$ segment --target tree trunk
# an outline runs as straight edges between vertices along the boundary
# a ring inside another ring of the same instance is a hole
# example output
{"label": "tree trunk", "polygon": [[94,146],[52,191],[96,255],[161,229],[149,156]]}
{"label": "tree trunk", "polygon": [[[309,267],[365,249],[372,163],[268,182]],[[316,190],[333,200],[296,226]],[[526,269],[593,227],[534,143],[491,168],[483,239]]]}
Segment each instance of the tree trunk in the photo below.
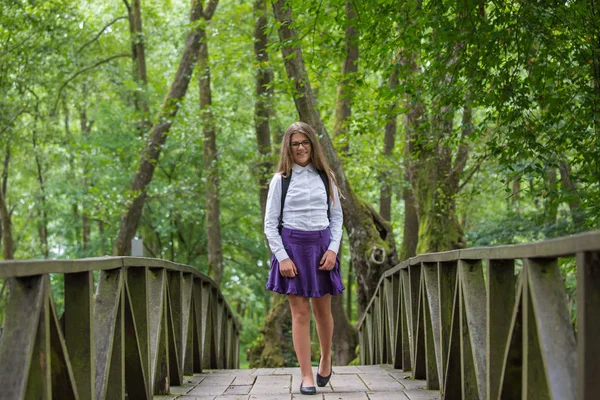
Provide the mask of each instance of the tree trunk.
{"label": "tree trunk", "polygon": [[36,162],[38,182],[40,189],[40,193],[38,197],[39,204],[38,213],[38,232],[42,253],[45,259],[49,258],[48,239],[48,223],[45,187],[45,182],[43,174],[43,167],[37,144],[37,123],[34,126],[34,130],[32,138],[34,157]]}
{"label": "tree trunk", "polygon": [[212,111],[209,58],[206,31],[202,27],[201,34],[201,42],[198,57],[198,66],[200,101],[200,111],[203,124],[203,157],[204,171],[206,175],[205,184],[206,206],[207,210],[206,217],[206,225],[208,256],[208,274],[219,286],[223,275],[220,223],[219,174],[214,116]]}
{"label": "tree trunk", "polygon": [[453,113],[450,106],[438,107],[434,120],[433,133],[426,133],[419,138],[419,145],[415,146],[418,153],[417,177],[413,184],[418,205],[419,221],[419,236],[417,250],[419,254],[449,250],[464,247],[463,233],[456,214],[456,197],[458,193],[460,178],[465,166],[468,155],[468,148],[463,141],[471,133],[471,110],[470,106],[465,107],[463,114],[463,130],[461,143],[455,159],[453,160],[451,147],[444,144],[446,138],[451,137]]}
{"label": "tree trunk", "polygon": [[348,125],[351,114],[351,103],[354,91],[352,83],[358,70],[358,63],[359,49],[358,45],[359,37],[358,29],[356,27],[356,13],[352,1],[346,1],[346,18],[345,41],[345,48],[346,56],[342,66],[342,81],[338,83],[335,106],[334,125],[332,132],[333,138],[341,144],[340,149],[343,155],[347,155],[349,148]]}
{"label": "tree trunk", "polygon": [[[82,225],[79,224],[79,206],[78,201],[79,195],[71,199],[71,207],[72,213],[74,234],[73,241],[74,243],[79,244],[81,237],[81,229]],[[66,97],[63,100],[64,123],[65,135],[65,140],[63,144],[65,148],[69,148],[70,144],[73,140],[72,134],[70,128],[70,111]],[[76,182],[75,152],[71,150],[68,155],[69,166],[68,179],[71,182]],[[86,189],[84,185],[82,189]]]}
{"label": "tree trunk", "polygon": [[293,361],[295,359],[292,339],[291,334],[291,313],[288,301],[286,295],[273,293],[273,305],[266,318],[261,331],[264,339],[248,349],[247,355],[250,368],[260,367],[269,368],[289,367],[294,366]]}
{"label": "tree trunk", "polygon": [[125,0],[123,0],[127,8],[131,38],[133,73],[134,80],[141,90],[134,90],[134,104],[135,108],[141,116],[141,120],[137,127],[140,137],[152,127],[149,118],[149,107],[147,99],[147,72],[145,56],[145,43],[142,25],[141,7],[140,0],[133,0],[131,5]]}
{"label": "tree trunk", "polygon": [[[380,200],[380,205],[379,210],[381,217],[390,222],[391,220],[392,183],[390,181],[392,177],[387,166],[393,164],[390,162],[385,162],[385,172],[382,173],[381,181]],[[395,101],[390,106],[385,127],[384,144],[384,157],[386,161],[390,161],[395,144],[395,139],[397,128],[397,105]],[[388,80],[388,86],[391,92],[395,93],[396,87],[398,83],[398,67],[395,65]]]}
{"label": "tree trunk", "polygon": [[[343,140],[342,153],[347,155],[349,147],[349,127],[354,86],[352,83],[358,70],[358,45],[359,33],[355,26],[356,14],[352,1],[346,1],[345,58],[342,68],[342,80],[337,86],[333,133],[334,138]],[[332,296],[332,312],[334,320],[334,335],[333,348],[335,365],[347,365],[356,358],[356,347],[358,343],[358,332],[355,327],[350,324],[344,311],[344,296]],[[347,296],[351,296],[352,285],[345,289],[349,292]],[[340,244],[340,260],[342,246]]]}
{"label": "tree trunk", "polygon": [[567,203],[569,207],[574,225],[581,228],[583,230],[585,226],[585,219],[581,211],[580,197],[575,184],[570,177],[570,167],[567,161],[561,161],[559,164],[559,170],[561,179],[561,183],[567,195]]}
{"label": "tree trunk", "polygon": [[[425,124],[426,111],[417,91],[414,99],[409,99],[412,106],[408,116],[407,130],[409,134],[410,168],[411,184],[415,198],[419,221],[417,253],[435,252],[465,247],[463,233],[456,212],[456,199],[459,189],[460,179],[468,158],[468,147],[464,142],[472,130],[472,112],[467,92],[463,116],[461,137],[455,159],[449,143],[453,130],[454,109],[452,103],[438,94],[433,100],[431,124]],[[415,52],[408,57],[410,76],[417,78],[419,73]],[[452,49],[453,53],[446,62],[449,71],[453,70],[461,44]],[[453,81],[451,73],[447,72],[440,83],[447,86]],[[420,12],[421,6],[419,1],[415,11]]]}
{"label": "tree trunk", "polygon": [[257,171],[259,187],[259,195],[262,219],[264,221],[270,176],[272,174],[273,166],[271,159],[272,152],[271,145],[271,136],[269,120],[272,113],[271,106],[271,99],[273,91],[271,85],[272,77],[272,73],[267,52],[268,40],[266,32],[267,26],[267,9],[265,0],[255,0],[254,5],[254,10],[256,21],[256,25],[254,31],[254,49],[256,61],[258,65],[257,71],[256,82],[255,128],[257,143],[260,159],[257,167]]}
{"label": "tree trunk", "polygon": [[113,247],[113,255],[129,255],[131,251],[131,241],[135,234],[141,215],[148,186],[152,179],[157,162],[171,126],[187,90],[194,66],[197,59],[201,32],[197,22],[201,18],[209,20],[215,10],[217,1],[210,1],[203,12],[202,3],[198,0],[194,0],[190,18],[192,28],[187,37],[186,42],[175,78],[158,113],[157,120],[151,130],[141,155],[140,164],[132,181],[127,202],[121,219],[120,228]]}
{"label": "tree trunk", "polygon": [[546,173],[546,183],[547,187],[545,192],[544,201],[544,225],[555,225],[557,220],[558,212],[558,204],[557,181],[557,172],[555,166],[547,166]]}
{"label": "tree trunk", "polygon": [[352,262],[356,272],[358,285],[357,293],[360,317],[364,311],[370,299],[375,292],[380,276],[388,269],[397,264],[396,248],[391,227],[374,209],[364,202],[358,199],[346,177],[342,166],[318,111],[316,107],[316,103],[307,74],[301,49],[297,44],[297,32],[290,27],[292,22],[291,10],[284,0],[280,0],[273,3],[275,17],[280,24],[279,35],[282,46],[282,52],[288,77],[294,84],[295,90],[294,101],[301,121],[309,123],[322,138],[321,141],[327,161],[335,173],[339,187],[343,195],[342,202],[344,217],[344,224],[349,237]]}
{"label": "tree trunk", "polygon": [[356,350],[358,343],[358,333],[356,329],[349,321],[344,310],[344,297],[340,295],[336,296],[332,296],[332,302],[331,306],[334,323],[333,344],[334,364],[340,366],[348,365],[351,362],[358,356]]}
{"label": "tree trunk", "polygon": [[[91,233],[91,227],[89,213],[86,202],[87,197],[84,194],[82,204],[82,248],[84,252],[89,248],[90,237]],[[87,114],[85,108],[80,109],[80,125],[82,134],[84,138],[88,138],[90,134],[93,121],[88,121]],[[89,183],[87,179],[89,168],[88,163],[86,159],[82,160],[83,170],[82,185],[87,194]]]}
{"label": "tree trunk", "polygon": [[4,161],[4,165],[2,186],[0,189],[0,204],[1,234],[3,253],[3,260],[10,260],[14,259],[14,245],[12,233],[12,225],[11,216],[6,203],[6,197],[8,176],[8,172],[10,157],[10,143],[7,142],[6,152]]}

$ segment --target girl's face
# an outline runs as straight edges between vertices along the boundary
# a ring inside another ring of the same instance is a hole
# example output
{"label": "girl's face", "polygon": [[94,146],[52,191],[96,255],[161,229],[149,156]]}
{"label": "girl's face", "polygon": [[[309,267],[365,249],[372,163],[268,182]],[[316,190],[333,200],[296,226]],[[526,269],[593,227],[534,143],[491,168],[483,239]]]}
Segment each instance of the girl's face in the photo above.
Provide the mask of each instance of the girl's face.
{"label": "girl's face", "polygon": [[309,165],[311,157],[311,142],[305,134],[301,133],[294,133],[291,137],[290,146],[294,163],[295,163],[303,167]]}

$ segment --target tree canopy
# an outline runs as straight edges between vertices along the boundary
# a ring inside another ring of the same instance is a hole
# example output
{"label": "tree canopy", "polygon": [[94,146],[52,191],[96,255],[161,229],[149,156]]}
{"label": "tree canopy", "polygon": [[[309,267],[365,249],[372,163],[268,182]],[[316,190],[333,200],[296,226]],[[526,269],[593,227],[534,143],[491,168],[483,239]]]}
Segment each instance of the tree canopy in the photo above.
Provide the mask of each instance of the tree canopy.
{"label": "tree canopy", "polygon": [[[300,95],[286,71],[282,47],[301,47],[320,118],[332,137],[344,172],[356,195],[377,211],[385,182],[391,195],[390,226],[398,248],[404,241],[406,190],[414,194],[419,225],[419,251],[434,251],[466,246],[507,244],[549,238],[600,227],[600,22],[597,0],[549,1],[490,1],[368,0],[360,2],[333,0],[287,0],[297,36],[284,43],[278,34],[282,23],[273,16],[273,5],[267,1],[265,33],[268,57],[256,58],[254,32],[259,15],[252,1],[125,0],[121,1],[8,0],[0,3],[0,154],[3,166],[0,205],[4,258],[79,258],[112,254],[123,215],[140,193],[131,185],[155,124],[170,123],[143,200],[135,235],[143,239],[146,255],[188,264],[206,273],[209,259],[207,222],[207,181],[218,174],[219,217],[222,246],[222,290],[242,320],[245,346],[257,338],[262,320],[272,303],[265,289],[270,254],[263,238],[260,193],[273,171],[264,172],[276,162],[281,135],[289,124],[300,118],[293,102]],[[210,102],[200,109],[199,66],[195,65],[185,94],[168,104],[164,102],[174,81],[190,32],[200,32],[199,42],[210,47]],[[269,105],[262,118],[268,119],[271,136],[267,150],[257,147],[256,103]],[[204,160],[205,132],[214,129],[216,152],[213,161]],[[351,113],[336,128],[336,104],[342,97],[351,105]],[[397,122],[393,148],[385,145],[386,122]],[[257,73],[270,72],[266,90],[257,98]],[[190,18],[190,12],[199,5],[215,15]],[[353,44],[357,53],[351,68],[342,67]],[[136,4],[143,22],[136,31],[131,23]],[[351,251],[343,247],[343,270],[346,275]],[[145,58],[145,77],[139,74],[140,45]],[[177,107],[177,114],[164,114],[164,107]],[[356,17],[348,18],[351,5]]]}

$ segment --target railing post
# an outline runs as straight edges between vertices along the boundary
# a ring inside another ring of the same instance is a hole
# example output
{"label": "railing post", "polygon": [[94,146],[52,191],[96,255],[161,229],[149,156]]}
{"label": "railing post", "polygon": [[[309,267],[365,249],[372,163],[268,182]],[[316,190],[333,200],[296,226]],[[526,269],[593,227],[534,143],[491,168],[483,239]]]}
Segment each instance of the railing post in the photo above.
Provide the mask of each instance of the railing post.
{"label": "railing post", "polygon": [[510,320],[507,316],[511,315],[514,307],[516,278],[514,272],[514,260],[492,260],[487,261],[486,277],[487,285],[487,294],[486,305],[488,318],[487,323],[487,399],[492,400],[497,399],[500,391],[500,380],[502,372],[502,361],[504,357],[504,351],[509,340]]}
{"label": "railing post", "polygon": [[578,297],[577,316],[577,349],[578,361],[577,365],[578,387],[578,400],[592,400],[597,398],[600,393],[600,380],[598,376],[600,369],[600,326],[600,252],[582,252],[577,254],[577,293]]}

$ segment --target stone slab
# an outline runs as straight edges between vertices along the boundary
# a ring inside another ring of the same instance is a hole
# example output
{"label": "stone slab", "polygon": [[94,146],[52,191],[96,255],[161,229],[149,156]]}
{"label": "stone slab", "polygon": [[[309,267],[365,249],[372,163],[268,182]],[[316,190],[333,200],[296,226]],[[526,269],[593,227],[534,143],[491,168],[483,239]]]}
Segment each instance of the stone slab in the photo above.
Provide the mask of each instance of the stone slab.
{"label": "stone slab", "polygon": [[441,399],[441,395],[436,391],[422,390],[417,389],[415,390],[407,390],[404,392],[410,400],[439,400]]}
{"label": "stone slab", "polygon": [[359,392],[355,393],[327,393],[323,394],[323,399],[326,400],[368,400],[368,398],[366,392]]}
{"label": "stone slab", "polygon": [[274,395],[291,394],[290,390],[291,381],[291,377],[288,375],[259,375],[256,380],[252,389],[250,395],[254,396],[263,395]]}
{"label": "stone slab", "polygon": [[237,375],[231,385],[237,386],[240,385],[253,385],[256,379],[256,376],[246,375]]}
{"label": "stone slab", "polygon": [[427,388],[427,386],[426,381],[421,380],[417,380],[407,378],[399,380],[399,382],[409,390],[419,390],[417,389],[423,390]]}
{"label": "stone slab", "polygon": [[269,375],[273,375],[278,368],[259,368],[261,369],[257,369],[250,374],[256,376]]}
{"label": "stone slab", "polygon": [[395,379],[389,375],[385,373],[384,374],[380,373],[377,374],[373,373],[361,373],[359,376],[370,390],[374,392],[388,392],[401,391],[406,388]]}
{"label": "stone slab", "polygon": [[409,399],[402,390],[399,392],[380,392],[368,393],[368,396],[369,400],[409,400]]}
{"label": "stone slab", "polygon": [[228,387],[232,383],[235,378],[235,375],[212,375],[208,376],[198,384],[198,387],[215,386],[224,386]]}
{"label": "stone slab", "polygon": [[[202,395],[203,396],[184,395],[176,398],[176,400],[213,400],[217,397],[216,396]],[[153,399],[157,399],[156,395]]]}
{"label": "stone slab", "polygon": [[224,394],[225,395],[247,395],[249,394],[251,389],[252,389],[252,385],[239,385],[235,386],[233,385],[228,387]]}
{"label": "stone slab", "polygon": [[365,392],[369,390],[367,387],[358,375],[350,375],[338,374],[340,375],[333,374],[330,380],[330,384],[334,392]]}
{"label": "stone slab", "polygon": [[362,366],[357,366],[360,372],[358,373],[372,373],[381,374],[385,373],[386,369],[385,371],[381,366],[377,365],[364,365]]}
{"label": "stone slab", "polygon": [[333,366],[333,373],[336,374],[357,374],[361,372],[363,372],[356,366]]}

